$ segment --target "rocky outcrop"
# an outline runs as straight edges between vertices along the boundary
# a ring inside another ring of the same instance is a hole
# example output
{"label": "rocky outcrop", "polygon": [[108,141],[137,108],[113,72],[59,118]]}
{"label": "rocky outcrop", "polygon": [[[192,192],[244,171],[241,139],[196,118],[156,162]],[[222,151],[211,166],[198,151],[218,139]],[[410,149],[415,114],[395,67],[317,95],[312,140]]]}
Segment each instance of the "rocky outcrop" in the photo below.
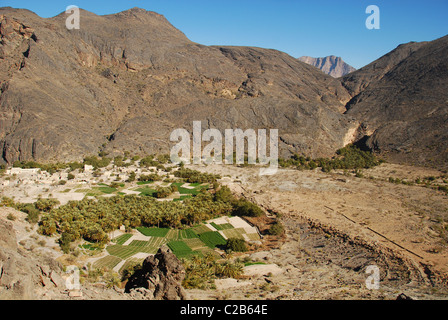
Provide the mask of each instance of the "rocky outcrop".
{"label": "rocky outcrop", "polygon": [[181,284],[185,276],[185,271],[182,264],[174,254],[165,246],[160,248],[156,255],[147,257],[144,261],[141,268],[134,273],[126,284],[125,292],[129,293],[132,295],[143,295],[146,299],[155,300],[186,300],[186,294]]}
{"label": "rocky outcrop", "polygon": [[365,129],[367,146],[375,151],[384,155],[391,161],[419,165],[427,165],[446,169],[448,165],[448,133],[447,129],[448,115],[448,96],[446,88],[448,87],[448,35],[439,39],[429,42],[405,44],[371,64],[343,78],[343,83],[353,96],[352,100],[347,104],[347,110],[346,114],[359,120]]}
{"label": "rocky outcrop", "polygon": [[41,299],[50,292],[56,295],[61,291],[65,290],[65,282],[62,277],[62,266],[53,259],[34,255],[18,247],[16,241],[16,236],[11,222],[0,219],[0,300],[28,300]]}
{"label": "rocky outcrop", "polygon": [[318,68],[323,72],[335,78],[338,78],[346,75],[357,70],[351,66],[343,61],[341,57],[331,56],[320,58],[314,58],[306,56],[302,57],[298,58],[298,60],[306,63]]}

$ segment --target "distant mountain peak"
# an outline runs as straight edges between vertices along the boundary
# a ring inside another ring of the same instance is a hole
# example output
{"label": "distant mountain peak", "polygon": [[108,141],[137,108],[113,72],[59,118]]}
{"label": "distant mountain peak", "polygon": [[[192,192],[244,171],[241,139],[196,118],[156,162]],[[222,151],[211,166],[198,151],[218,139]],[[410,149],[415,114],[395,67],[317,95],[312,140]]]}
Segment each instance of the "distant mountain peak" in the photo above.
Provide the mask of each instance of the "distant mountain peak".
{"label": "distant mountain peak", "polygon": [[341,57],[336,56],[332,55],[326,57],[316,58],[305,56],[298,58],[298,60],[303,62],[314,66],[318,68],[323,72],[333,77],[338,78],[346,75],[356,70],[356,69],[344,62]]}

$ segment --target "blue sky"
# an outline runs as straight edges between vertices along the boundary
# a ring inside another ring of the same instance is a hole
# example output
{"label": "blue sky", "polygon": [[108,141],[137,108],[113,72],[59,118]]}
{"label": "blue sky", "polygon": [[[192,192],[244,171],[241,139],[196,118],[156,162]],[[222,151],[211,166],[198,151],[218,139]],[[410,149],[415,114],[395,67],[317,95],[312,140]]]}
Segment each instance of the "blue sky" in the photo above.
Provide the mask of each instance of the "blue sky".
{"label": "blue sky", "polygon": [[[306,55],[316,57],[331,55],[341,56],[347,63],[359,68],[375,60],[393,49],[400,44],[412,41],[426,41],[433,40],[448,34],[448,0],[428,0],[424,1],[408,0],[325,0],[304,1],[300,0],[228,0],[224,1],[212,0],[160,0],[120,1],[116,0],[102,1],[87,0],[53,1],[18,0],[12,1],[0,0],[0,6],[8,6],[28,9],[43,17],[51,17],[63,12],[68,5],[74,5],[100,15],[115,13],[134,7],[139,7],[162,14],[176,27],[186,34],[190,40],[207,45],[235,45],[254,46],[281,50],[295,57]],[[380,10],[380,30],[369,30],[364,26],[368,16],[365,12],[368,5],[377,5]]]}

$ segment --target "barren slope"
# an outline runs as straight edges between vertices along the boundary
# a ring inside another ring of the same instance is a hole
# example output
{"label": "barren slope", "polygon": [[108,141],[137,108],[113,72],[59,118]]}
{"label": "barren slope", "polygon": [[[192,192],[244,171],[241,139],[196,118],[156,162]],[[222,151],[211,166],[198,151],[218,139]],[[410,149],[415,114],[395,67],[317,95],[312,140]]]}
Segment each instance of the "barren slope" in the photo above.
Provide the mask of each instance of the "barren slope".
{"label": "barren slope", "polygon": [[80,159],[85,155],[96,154],[101,150],[112,152],[132,151],[136,153],[168,152],[170,147],[169,135],[174,128],[184,127],[191,129],[193,120],[203,121],[205,127],[214,126],[219,129],[236,128],[278,128],[282,138],[281,149],[285,151],[294,149],[318,156],[331,155],[334,150],[343,146],[347,132],[355,126],[342,115],[344,105],[350,98],[340,82],[280,51],[243,47],[209,47],[193,43],[159,14],[136,8],[108,16],[100,16],[81,10],[81,29],[68,31],[65,26],[66,13],[46,20],[26,10],[2,8],[0,12],[3,57],[0,61],[1,66],[0,143],[3,161],[34,159],[47,161]]}
{"label": "barren slope", "polygon": [[385,155],[392,161],[420,165],[427,165],[446,168],[448,156],[448,90],[448,35],[435,41],[402,45],[392,52],[373,63],[343,78],[343,83],[354,96],[352,100],[347,104],[347,115],[354,117],[362,122],[362,132],[370,137],[367,141],[367,145],[374,150]]}

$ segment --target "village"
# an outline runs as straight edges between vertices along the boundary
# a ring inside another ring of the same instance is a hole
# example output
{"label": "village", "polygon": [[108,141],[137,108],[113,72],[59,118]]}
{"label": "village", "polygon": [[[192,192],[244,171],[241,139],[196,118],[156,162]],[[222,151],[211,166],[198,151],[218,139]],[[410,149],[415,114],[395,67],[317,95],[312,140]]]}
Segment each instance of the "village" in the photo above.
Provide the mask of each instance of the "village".
{"label": "village", "polygon": [[[117,166],[112,163],[106,167],[96,169],[91,165],[84,165],[83,169],[78,169],[70,172],[70,169],[61,170],[57,171],[52,174],[39,168],[25,168],[12,167],[6,169],[4,175],[0,179],[0,183],[2,196],[11,198],[20,203],[32,203],[41,198],[53,198],[58,200],[62,206],[71,200],[82,200],[85,196],[94,198],[93,194],[107,197],[115,195],[119,192],[121,194],[140,194],[139,191],[131,190],[139,187],[137,179],[131,183],[127,183],[131,174],[138,178],[143,174],[148,173],[156,173],[164,176],[169,179],[174,179],[174,175],[168,174],[161,169],[154,167],[140,168],[138,163],[124,167]],[[103,188],[113,183],[120,184],[120,190],[115,190]],[[170,184],[159,181],[155,185],[165,186]],[[104,189],[91,189],[96,187]]]}

